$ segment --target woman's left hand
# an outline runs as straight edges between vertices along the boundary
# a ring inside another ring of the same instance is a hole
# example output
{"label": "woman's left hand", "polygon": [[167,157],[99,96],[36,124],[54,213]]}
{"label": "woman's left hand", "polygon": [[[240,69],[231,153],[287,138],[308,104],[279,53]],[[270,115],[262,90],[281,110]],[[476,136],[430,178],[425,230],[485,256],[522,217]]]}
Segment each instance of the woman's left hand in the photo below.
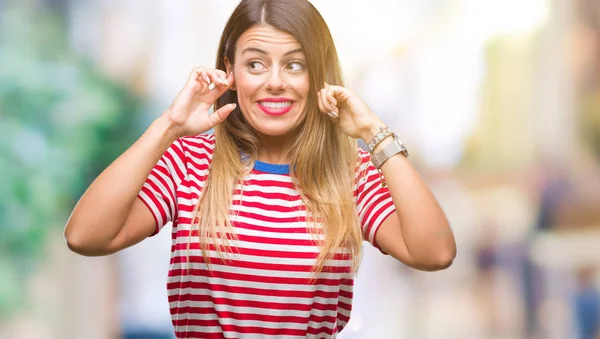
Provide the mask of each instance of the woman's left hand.
{"label": "woman's left hand", "polygon": [[325,87],[318,92],[318,104],[322,113],[328,114],[333,121],[349,136],[355,138],[362,138],[367,144],[370,140],[380,129],[386,127],[382,120],[351,90],[341,86],[330,85],[325,82]]}

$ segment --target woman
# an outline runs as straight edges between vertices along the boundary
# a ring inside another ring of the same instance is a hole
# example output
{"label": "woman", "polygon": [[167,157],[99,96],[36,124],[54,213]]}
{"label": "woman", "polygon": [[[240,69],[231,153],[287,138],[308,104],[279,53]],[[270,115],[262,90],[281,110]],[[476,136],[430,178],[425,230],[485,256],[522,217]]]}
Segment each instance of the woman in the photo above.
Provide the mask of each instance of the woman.
{"label": "woman", "polygon": [[[448,268],[457,253],[452,232],[441,208],[406,157],[407,151],[383,123],[350,89],[344,87],[334,43],[323,18],[307,0],[242,0],[224,28],[217,56],[216,69],[196,68],[172,104],[125,153],[118,158],[89,187],[74,210],[64,230],[69,248],[78,253],[90,256],[112,254],[158,232],[167,222],[172,222],[171,262],[167,286],[175,334],[181,338],[333,338],[343,329],[351,314],[353,277],[360,259],[363,239],[407,265],[424,271]],[[358,137],[373,147],[372,154],[356,147]],[[214,127],[214,135],[203,134]],[[214,103],[215,113],[207,113]]]}

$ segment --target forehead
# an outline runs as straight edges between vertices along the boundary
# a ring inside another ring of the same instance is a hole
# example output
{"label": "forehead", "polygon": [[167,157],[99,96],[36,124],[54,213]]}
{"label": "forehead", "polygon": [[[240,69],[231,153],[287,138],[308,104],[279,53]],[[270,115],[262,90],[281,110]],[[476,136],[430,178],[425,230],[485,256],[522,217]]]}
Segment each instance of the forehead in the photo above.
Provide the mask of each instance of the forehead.
{"label": "forehead", "polygon": [[247,30],[241,35],[236,44],[236,50],[240,53],[249,47],[261,47],[261,49],[267,48],[271,49],[277,49],[285,51],[292,49],[297,49],[302,47],[295,37],[289,33],[277,30],[270,26],[266,25],[256,25],[258,26],[253,26]]}

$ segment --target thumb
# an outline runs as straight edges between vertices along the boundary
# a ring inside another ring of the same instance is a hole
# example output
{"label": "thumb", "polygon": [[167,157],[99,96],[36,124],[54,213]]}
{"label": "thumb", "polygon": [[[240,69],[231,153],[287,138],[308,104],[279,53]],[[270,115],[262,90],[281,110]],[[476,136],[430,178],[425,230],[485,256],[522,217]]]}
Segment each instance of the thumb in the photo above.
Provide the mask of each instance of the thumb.
{"label": "thumb", "polygon": [[214,128],[217,125],[223,122],[229,115],[237,106],[235,103],[231,103],[221,107],[221,108],[209,115],[210,128]]}

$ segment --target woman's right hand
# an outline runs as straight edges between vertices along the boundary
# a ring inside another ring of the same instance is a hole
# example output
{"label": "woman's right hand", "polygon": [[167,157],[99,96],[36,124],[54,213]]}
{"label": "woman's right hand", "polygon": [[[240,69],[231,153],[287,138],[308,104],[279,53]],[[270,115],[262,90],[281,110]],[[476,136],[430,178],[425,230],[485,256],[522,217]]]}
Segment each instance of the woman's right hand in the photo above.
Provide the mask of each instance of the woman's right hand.
{"label": "woman's right hand", "polygon": [[230,113],[235,109],[236,105],[233,103],[225,105],[211,114],[207,114],[210,108],[220,96],[224,94],[234,83],[233,73],[227,74],[221,70],[201,67],[193,69],[185,85],[171,105],[164,114],[173,132],[179,137],[197,135],[206,132],[225,120]]}

